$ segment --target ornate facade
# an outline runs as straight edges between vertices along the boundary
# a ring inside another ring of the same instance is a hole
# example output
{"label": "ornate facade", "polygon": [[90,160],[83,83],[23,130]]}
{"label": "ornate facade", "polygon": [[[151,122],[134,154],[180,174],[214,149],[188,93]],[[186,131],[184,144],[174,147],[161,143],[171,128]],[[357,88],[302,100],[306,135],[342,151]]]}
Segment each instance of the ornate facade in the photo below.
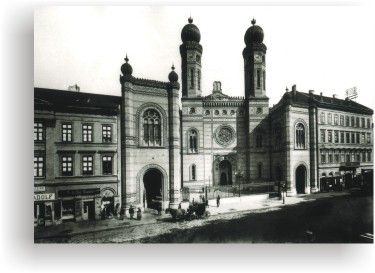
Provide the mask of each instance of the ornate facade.
{"label": "ornate facade", "polygon": [[[157,205],[176,207],[181,201],[186,190],[204,195],[207,188],[223,186],[242,187],[256,185],[271,185],[284,181],[289,194],[305,194],[327,189],[328,183],[349,185],[355,177],[373,168],[372,141],[373,133],[372,110],[355,102],[317,95],[312,91],[305,93],[297,91],[295,86],[284,94],[278,104],[270,108],[266,88],[266,58],[267,48],[263,41],[265,35],[254,19],[245,34],[245,47],[243,51],[245,88],[243,97],[235,97],[225,94],[219,81],[214,81],[211,95],[202,96],[202,82],[204,73],[201,61],[204,57],[200,31],[191,18],[181,31],[181,85],[173,66],[166,82],[135,78],[127,56],[121,68],[121,96],[111,96],[111,114],[101,113],[98,118],[114,120],[111,128],[118,134],[118,149],[112,151],[119,168],[114,172],[114,183],[119,178],[121,190],[113,192],[116,200],[124,209],[132,205],[144,208],[153,208]],[[59,149],[81,154],[77,144],[71,147],[64,144]],[[83,123],[94,118],[87,111],[85,116],[77,117]],[[53,170],[46,170],[46,176],[52,175],[50,183],[54,184]],[[75,110],[92,105],[88,100],[85,105],[75,105]],[[36,120],[45,120],[45,114],[37,112]],[[55,153],[45,151],[36,144],[36,153]],[[100,153],[94,144],[87,152]],[[72,100],[64,106],[74,105],[74,94]],[[60,147],[58,143],[51,142],[52,147]],[[64,111],[68,112],[74,108],[65,107]],[[35,185],[43,185],[39,178]],[[51,120],[57,119],[51,114]],[[61,167],[55,166],[55,171]]]}

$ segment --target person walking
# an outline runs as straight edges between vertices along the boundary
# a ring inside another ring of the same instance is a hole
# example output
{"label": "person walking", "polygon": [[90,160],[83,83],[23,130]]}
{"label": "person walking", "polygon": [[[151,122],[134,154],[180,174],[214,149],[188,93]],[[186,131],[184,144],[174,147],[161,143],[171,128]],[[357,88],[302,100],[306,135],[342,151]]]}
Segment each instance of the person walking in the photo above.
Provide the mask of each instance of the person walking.
{"label": "person walking", "polygon": [[129,209],[130,220],[131,219],[133,219],[135,211],[134,210],[133,206],[131,205]]}
{"label": "person walking", "polygon": [[161,215],[162,206],[161,203],[159,203],[157,209],[158,212],[158,216],[162,216]]}
{"label": "person walking", "polygon": [[138,208],[137,213],[137,219],[140,220],[141,220],[142,216],[142,212],[140,208]]}
{"label": "person walking", "polygon": [[221,206],[220,205],[220,195],[218,195],[217,198],[217,207]]}

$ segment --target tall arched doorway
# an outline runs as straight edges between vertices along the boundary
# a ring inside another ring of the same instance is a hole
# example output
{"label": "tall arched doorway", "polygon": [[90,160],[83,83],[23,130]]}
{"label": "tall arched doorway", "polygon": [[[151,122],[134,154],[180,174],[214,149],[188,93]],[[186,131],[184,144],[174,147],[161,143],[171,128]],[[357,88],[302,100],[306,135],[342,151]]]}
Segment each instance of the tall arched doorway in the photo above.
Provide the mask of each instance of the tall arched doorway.
{"label": "tall arched doorway", "polygon": [[232,183],[232,164],[227,160],[222,160],[219,165],[220,181],[220,185],[231,185]]}
{"label": "tall arched doorway", "polygon": [[143,202],[147,204],[147,208],[157,209],[159,203],[161,203],[163,198],[162,197],[162,185],[163,177],[161,172],[157,169],[150,169],[144,174],[143,178],[144,186],[144,191]]}
{"label": "tall arched doorway", "polygon": [[300,165],[296,170],[296,188],[297,194],[303,194],[305,193],[306,181],[307,173],[306,168],[304,165]]}

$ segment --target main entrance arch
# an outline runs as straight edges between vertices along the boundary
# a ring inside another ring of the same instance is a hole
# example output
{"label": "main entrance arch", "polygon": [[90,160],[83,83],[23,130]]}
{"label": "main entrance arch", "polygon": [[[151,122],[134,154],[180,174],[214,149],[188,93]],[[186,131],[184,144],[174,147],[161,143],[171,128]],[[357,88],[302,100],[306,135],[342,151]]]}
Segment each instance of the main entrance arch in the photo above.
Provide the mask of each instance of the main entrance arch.
{"label": "main entrance arch", "polygon": [[296,188],[297,194],[304,194],[305,192],[306,185],[307,181],[307,171],[305,166],[304,165],[300,165],[296,170]]}
{"label": "main entrance arch", "polygon": [[232,185],[232,165],[228,160],[224,160],[220,162],[219,167],[219,172],[220,176],[219,177],[220,181],[220,185]]}
{"label": "main entrance arch", "polygon": [[158,205],[162,202],[163,198],[163,193],[162,189],[163,181],[163,176],[161,172],[157,169],[155,168],[151,168],[144,173],[143,180],[144,186],[143,203],[147,205],[147,208],[157,209]]}

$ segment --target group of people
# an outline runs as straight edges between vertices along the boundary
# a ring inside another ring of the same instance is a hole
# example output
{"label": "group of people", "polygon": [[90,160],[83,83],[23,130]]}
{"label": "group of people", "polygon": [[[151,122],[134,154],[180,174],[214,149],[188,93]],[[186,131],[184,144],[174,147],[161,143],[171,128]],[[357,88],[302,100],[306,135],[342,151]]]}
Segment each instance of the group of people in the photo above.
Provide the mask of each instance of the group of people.
{"label": "group of people", "polygon": [[[131,219],[133,219],[134,218],[135,210],[133,206],[131,205],[129,209],[130,220]],[[137,220],[141,220],[142,216],[142,213],[141,208],[138,208],[137,211]]]}

